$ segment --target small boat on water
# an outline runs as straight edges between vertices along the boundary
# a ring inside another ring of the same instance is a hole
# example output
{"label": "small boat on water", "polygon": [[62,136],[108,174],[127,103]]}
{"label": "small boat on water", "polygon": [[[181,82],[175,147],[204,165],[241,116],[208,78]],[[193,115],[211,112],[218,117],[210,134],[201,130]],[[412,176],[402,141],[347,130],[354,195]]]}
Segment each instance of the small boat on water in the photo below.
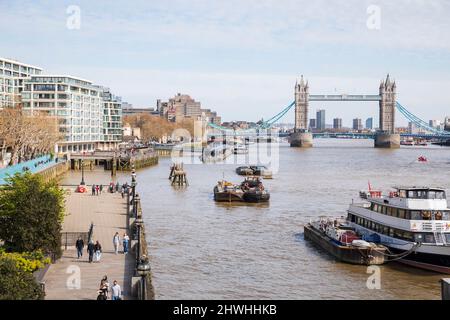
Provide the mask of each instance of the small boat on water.
{"label": "small boat on water", "polygon": [[218,182],[218,183],[214,188],[214,200],[220,202],[237,202],[244,201],[244,192],[240,187],[240,186],[224,180],[223,180]]}
{"label": "small boat on water", "polygon": [[241,184],[241,188],[244,192],[244,200],[247,202],[264,202],[269,201],[270,197],[270,193],[265,189],[261,181],[258,177],[247,177]]}
{"label": "small boat on water", "polygon": [[259,176],[268,179],[272,178],[272,171],[267,168],[266,166],[260,165],[252,165],[248,166],[241,166],[237,168],[236,167],[236,172],[238,175],[249,176]]}
{"label": "small boat on water", "polygon": [[265,202],[269,201],[270,197],[270,193],[265,189],[261,181],[257,178],[248,178],[239,185],[228,182],[223,180],[218,182],[218,183],[214,188],[214,200],[218,202],[251,202],[255,203],[260,202]]}
{"label": "small boat on water", "polygon": [[408,139],[401,140],[400,143],[401,145],[408,146],[414,146],[415,144],[415,142],[413,138],[406,138]]}
{"label": "small boat on water", "polygon": [[233,151],[235,155],[240,154],[248,154],[249,150],[248,150],[247,146],[243,145],[238,145],[234,146],[234,147]]}
{"label": "small boat on water", "polygon": [[418,158],[418,162],[428,162],[428,159],[426,157],[422,156],[421,156],[419,157]]}
{"label": "small boat on water", "polygon": [[365,265],[380,265],[386,262],[386,256],[387,248],[381,245],[376,244],[372,242],[368,242],[362,239],[355,229],[345,222],[338,219],[332,219],[321,217],[319,220],[311,222],[304,227],[304,235],[305,239],[310,240],[332,255],[340,261],[352,264]]}

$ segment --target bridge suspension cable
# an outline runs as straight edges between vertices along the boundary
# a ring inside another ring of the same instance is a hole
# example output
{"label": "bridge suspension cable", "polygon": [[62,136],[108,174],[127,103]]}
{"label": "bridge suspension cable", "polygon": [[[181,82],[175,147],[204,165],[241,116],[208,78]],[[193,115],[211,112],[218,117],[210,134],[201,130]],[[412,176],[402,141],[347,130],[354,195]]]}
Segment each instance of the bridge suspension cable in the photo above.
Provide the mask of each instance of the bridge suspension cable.
{"label": "bridge suspension cable", "polygon": [[[418,127],[423,129],[436,135],[445,136],[450,136],[450,132],[437,129],[432,127],[426,122],[410,112],[403,106],[397,101],[396,103],[396,107],[400,113],[406,117],[410,121]],[[295,106],[295,101],[293,101],[281,111],[267,120],[260,123],[252,128],[247,129],[243,129],[235,130],[240,132],[240,133],[253,132],[260,129],[264,130],[269,129],[277,122],[286,115],[286,114],[291,108]],[[221,131],[232,132],[236,132],[232,128],[225,127],[212,123],[208,123],[208,126]]]}
{"label": "bridge suspension cable", "polygon": [[[252,132],[259,129],[268,129],[270,128],[278,121],[295,105],[295,101],[294,101],[290,103],[290,104],[277,114],[265,121],[259,124],[252,128],[245,130],[239,130],[239,132]],[[208,123],[209,126],[216,129],[223,131],[233,131],[232,129],[218,125],[212,123]]]}
{"label": "bridge suspension cable", "polygon": [[434,128],[428,125],[428,123],[427,123],[416,116],[409,111],[398,102],[396,102],[396,106],[399,111],[409,120],[414,124],[420,128],[433,133],[434,134],[442,135],[446,135],[450,136],[450,132],[445,131]]}

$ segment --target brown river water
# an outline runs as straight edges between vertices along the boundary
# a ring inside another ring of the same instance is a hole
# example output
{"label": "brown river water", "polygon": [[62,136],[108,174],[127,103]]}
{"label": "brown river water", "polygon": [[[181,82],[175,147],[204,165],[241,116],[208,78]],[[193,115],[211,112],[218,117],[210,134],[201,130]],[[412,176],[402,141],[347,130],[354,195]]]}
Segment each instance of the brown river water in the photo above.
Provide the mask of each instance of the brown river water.
{"label": "brown river water", "polygon": [[[213,186],[223,178],[237,183],[243,180],[234,173],[236,164],[184,164],[190,186],[183,188],[172,187],[168,179],[171,158],[160,158],[159,165],[137,171],[138,191],[142,200],[143,212],[151,254],[153,278],[157,299],[440,299],[440,280],[443,275],[411,268],[395,262],[380,266],[381,289],[368,289],[366,284],[369,274],[366,266],[354,266],[338,262],[323,251],[303,239],[303,225],[320,215],[337,216],[346,215],[346,210],[353,198],[357,202],[359,190],[367,189],[369,179],[373,187],[384,189],[397,185],[435,185],[450,189],[450,149],[438,147],[403,147],[397,150],[374,149],[372,140],[315,139],[312,149],[295,149],[284,143],[279,146],[279,169],[272,180],[263,181],[271,193],[270,203],[265,205],[240,205],[218,204],[213,201]],[[109,182],[109,177],[100,171],[86,176],[103,183]],[[78,181],[79,173],[66,174],[63,183]],[[421,155],[428,157],[428,164],[415,161]],[[130,176],[121,174],[117,177],[121,183]]]}

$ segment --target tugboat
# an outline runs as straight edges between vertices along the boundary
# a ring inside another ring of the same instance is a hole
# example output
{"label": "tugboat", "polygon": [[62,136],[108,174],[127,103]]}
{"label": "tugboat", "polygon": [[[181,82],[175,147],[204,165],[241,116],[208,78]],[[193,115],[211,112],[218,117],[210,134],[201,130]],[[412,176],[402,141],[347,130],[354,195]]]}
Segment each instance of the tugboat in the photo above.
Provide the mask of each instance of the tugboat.
{"label": "tugboat", "polygon": [[241,189],[245,192],[243,197],[246,202],[265,202],[269,201],[270,197],[270,193],[265,189],[261,181],[258,177],[247,177],[241,184]]}
{"label": "tugboat", "polygon": [[219,181],[217,185],[214,188],[214,200],[218,202],[250,202],[248,203],[266,202],[270,200],[270,195],[268,191],[264,189],[262,182],[258,178],[254,177],[255,178],[248,178],[239,185],[234,184],[226,181]]}
{"label": "tugboat", "polygon": [[272,171],[267,168],[266,166],[258,165],[251,165],[249,166],[241,166],[237,168],[236,167],[236,172],[238,175],[249,176],[260,176],[266,179],[268,179],[272,178]]}
{"label": "tugboat", "polygon": [[304,233],[305,239],[310,240],[332,255],[340,261],[352,264],[365,265],[379,265],[385,263],[385,259],[387,248],[377,244],[363,240],[361,238],[354,228],[349,225],[344,221],[337,219],[330,219],[322,216],[319,220],[311,222],[304,227]]}
{"label": "tugboat", "polygon": [[441,188],[429,187],[396,187],[386,195],[379,193],[373,193],[368,196],[365,202],[358,204],[354,203],[349,206],[347,221],[354,229],[366,239],[378,239],[380,244],[385,245],[393,255],[397,256],[396,260],[408,265],[441,273],[450,274],[450,209],[448,205],[445,190]]}

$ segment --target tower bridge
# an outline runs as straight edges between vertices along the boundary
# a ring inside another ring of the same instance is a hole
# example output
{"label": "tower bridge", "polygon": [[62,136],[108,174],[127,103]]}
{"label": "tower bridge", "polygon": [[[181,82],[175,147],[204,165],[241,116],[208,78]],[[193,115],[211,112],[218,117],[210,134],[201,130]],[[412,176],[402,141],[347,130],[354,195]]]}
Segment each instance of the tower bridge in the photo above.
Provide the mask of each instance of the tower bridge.
{"label": "tower bridge", "polygon": [[395,119],[396,97],[396,85],[395,81],[391,81],[388,73],[386,80],[382,80],[379,87],[379,95],[349,95],[345,94],[341,95],[310,95],[309,90],[309,83],[301,76],[300,82],[297,82],[295,86],[295,123],[294,132],[291,137],[291,147],[311,147],[313,139],[312,133],[308,131],[309,111],[309,101],[329,101],[333,102],[350,101],[368,102],[373,101],[379,102],[380,121],[379,126],[380,130],[375,137],[375,147],[392,148],[400,148],[400,135],[395,133]]}
{"label": "tower bridge", "polygon": [[[291,147],[312,147],[313,141],[313,137],[318,137],[321,135],[309,132],[308,127],[308,121],[309,105],[310,101],[349,102],[378,102],[379,106],[379,131],[365,136],[374,139],[374,146],[381,148],[400,148],[400,134],[395,132],[395,127],[396,109],[407,119],[419,128],[423,129],[426,133],[416,136],[426,138],[450,138],[450,132],[440,130],[432,127],[409,111],[396,100],[397,89],[396,82],[391,80],[388,74],[385,80],[381,80],[378,90],[378,94],[364,94],[354,95],[344,94],[338,95],[334,94],[326,95],[328,94],[317,95],[309,93],[309,83],[301,76],[300,82],[296,82],[294,94],[296,99],[274,116],[265,121],[260,121],[255,127],[244,130],[240,129],[236,130],[211,123],[207,125],[215,131],[230,134],[236,136],[261,136],[261,133],[269,129],[293,108],[295,109],[295,124],[293,132],[290,135]],[[402,134],[402,136],[411,136],[406,134]],[[355,136],[359,134],[349,134]]]}

